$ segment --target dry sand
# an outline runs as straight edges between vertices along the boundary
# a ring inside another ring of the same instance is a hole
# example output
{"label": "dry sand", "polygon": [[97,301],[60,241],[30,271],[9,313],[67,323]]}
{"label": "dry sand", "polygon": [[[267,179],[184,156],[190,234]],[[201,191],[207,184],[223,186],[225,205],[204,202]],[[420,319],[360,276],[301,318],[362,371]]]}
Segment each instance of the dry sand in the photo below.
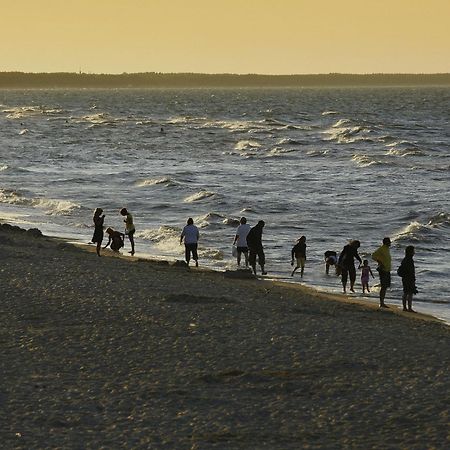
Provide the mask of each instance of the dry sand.
{"label": "dry sand", "polygon": [[352,304],[299,287],[258,280],[227,279],[224,274],[123,257],[97,257],[94,253],[57,240],[0,226],[1,383],[0,390],[0,447],[6,449],[114,449],[118,448],[191,449],[449,449],[450,361],[449,328],[434,319],[393,310],[381,311],[371,305]]}

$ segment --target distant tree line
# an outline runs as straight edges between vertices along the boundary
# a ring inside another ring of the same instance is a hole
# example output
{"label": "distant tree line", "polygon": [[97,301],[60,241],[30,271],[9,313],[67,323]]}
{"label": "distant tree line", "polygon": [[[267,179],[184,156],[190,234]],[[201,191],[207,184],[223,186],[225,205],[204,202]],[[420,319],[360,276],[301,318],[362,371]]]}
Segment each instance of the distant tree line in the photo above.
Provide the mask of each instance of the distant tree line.
{"label": "distant tree line", "polygon": [[0,88],[145,88],[220,87],[303,87],[326,86],[340,87],[351,86],[401,86],[450,85],[450,73],[436,74],[342,74],[338,73],[301,75],[215,74],[187,73],[158,73],[154,72],[140,73],[105,74],[77,73],[62,72],[51,73],[0,72]]}

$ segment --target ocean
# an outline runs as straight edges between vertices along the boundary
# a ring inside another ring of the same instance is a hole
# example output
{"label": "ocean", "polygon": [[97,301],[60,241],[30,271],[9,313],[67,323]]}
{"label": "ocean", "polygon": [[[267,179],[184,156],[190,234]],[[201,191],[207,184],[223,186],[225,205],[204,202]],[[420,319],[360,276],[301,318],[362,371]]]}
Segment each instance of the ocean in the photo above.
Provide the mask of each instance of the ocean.
{"label": "ocean", "polygon": [[[432,314],[450,323],[449,254],[450,209],[448,193],[450,185],[450,87],[367,88],[359,88],[76,90],[0,90],[0,220],[27,228],[36,227],[46,234],[87,243],[93,234],[92,214],[95,207],[102,207],[106,213],[105,225],[123,231],[124,225],[118,210],[126,206],[134,216],[136,227],[136,255],[168,259],[184,259],[178,236],[190,216],[200,229],[200,265],[220,270],[237,268],[230,251],[239,218],[244,215],[252,226],[261,218],[266,224],[263,234],[269,277],[302,283],[324,291],[340,293],[343,289],[336,275],[325,276],[323,254],[327,249],[339,252],[350,239],[361,240],[360,255],[368,261],[377,278],[371,282],[371,295],[363,297],[369,302],[378,302],[378,276],[370,256],[386,235],[392,237],[393,281],[386,303],[401,305],[401,280],[395,273],[407,245],[414,245],[418,292],[413,305],[417,311]],[[290,276],[290,250],[301,234],[307,237],[307,260],[304,278]],[[355,295],[362,296],[358,273]]]}

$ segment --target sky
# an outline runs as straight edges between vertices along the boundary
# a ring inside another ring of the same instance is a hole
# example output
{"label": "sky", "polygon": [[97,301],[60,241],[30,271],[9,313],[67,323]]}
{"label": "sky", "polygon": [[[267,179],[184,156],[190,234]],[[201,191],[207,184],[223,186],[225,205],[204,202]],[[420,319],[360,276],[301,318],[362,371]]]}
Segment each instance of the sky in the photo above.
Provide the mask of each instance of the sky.
{"label": "sky", "polygon": [[113,73],[134,72],[257,73],[264,74],[365,73],[450,73],[450,0],[78,0],[0,0],[0,71]]}

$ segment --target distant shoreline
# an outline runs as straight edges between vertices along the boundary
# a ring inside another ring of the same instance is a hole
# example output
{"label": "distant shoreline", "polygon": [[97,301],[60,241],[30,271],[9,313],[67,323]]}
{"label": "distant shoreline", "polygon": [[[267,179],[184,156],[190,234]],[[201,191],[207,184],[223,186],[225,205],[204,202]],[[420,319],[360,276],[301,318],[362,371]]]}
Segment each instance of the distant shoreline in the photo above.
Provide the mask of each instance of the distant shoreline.
{"label": "distant shoreline", "polygon": [[158,73],[154,72],[138,73],[106,74],[76,73],[62,72],[46,73],[0,72],[0,89],[14,88],[19,89],[48,88],[185,88],[193,87],[198,88],[209,88],[232,87],[240,88],[251,87],[295,87],[299,88],[310,87],[393,87],[450,86],[450,73],[436,74],[342,74],[338,73],[293,75],[225,74],[179,73]]}

